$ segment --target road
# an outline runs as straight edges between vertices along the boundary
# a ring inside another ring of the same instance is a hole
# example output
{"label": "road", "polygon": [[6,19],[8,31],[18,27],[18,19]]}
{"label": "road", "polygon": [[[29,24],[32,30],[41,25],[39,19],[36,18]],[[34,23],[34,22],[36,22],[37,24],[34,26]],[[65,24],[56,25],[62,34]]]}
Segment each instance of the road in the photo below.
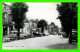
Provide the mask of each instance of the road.
{"label": "road", "polygon": [[57,35],[50,35],[48,36],[38,37],[25,39],[19,40],[8,42],[3,43],[3,49],[77,49],[77,43],[69,44],[68,42],[68,38],[65,38],[61,36]]}

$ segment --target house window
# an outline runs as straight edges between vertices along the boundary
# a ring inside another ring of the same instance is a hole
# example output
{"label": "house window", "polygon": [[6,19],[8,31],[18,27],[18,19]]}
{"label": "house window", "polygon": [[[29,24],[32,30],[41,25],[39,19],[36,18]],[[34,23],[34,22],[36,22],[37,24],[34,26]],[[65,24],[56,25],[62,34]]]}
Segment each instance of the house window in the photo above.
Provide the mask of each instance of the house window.
{"label": "house window", "polygon": [[5,14],[5,18],[7,18],[7,14]]}

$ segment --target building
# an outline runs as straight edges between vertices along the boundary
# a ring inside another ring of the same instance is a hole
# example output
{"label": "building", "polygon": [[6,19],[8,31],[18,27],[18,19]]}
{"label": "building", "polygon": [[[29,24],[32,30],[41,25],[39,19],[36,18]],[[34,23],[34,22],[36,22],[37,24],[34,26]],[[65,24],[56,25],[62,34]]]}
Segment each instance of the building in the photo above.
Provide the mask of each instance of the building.
{"label": "building", "polygon": [[29,36],[30,32],[30,23],[28,19],[24,20],[24,26],[22,30],[22,32],[28,34]]}
{"label": "building", "polygon": [[13,24],[11,16],[11,10],[10,9],[11,7],[4,3],[3,4],[3,35],[8,35],[13,28]]}

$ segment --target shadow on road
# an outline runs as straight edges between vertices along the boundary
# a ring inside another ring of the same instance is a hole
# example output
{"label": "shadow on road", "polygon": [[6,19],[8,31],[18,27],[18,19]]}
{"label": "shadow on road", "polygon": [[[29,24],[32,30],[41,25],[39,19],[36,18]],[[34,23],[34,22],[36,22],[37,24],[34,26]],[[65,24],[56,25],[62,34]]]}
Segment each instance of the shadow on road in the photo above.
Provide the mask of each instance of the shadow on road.
{"label": "shadow on road", "polygon": [[61,39],[69,39],[66,37],[61,37],[63,36],[59,37]]}
{"label": "shadow on road", "polygon": [[75,42],[71,44],[67,43],[63,44],[58,44],[47,46],[49,49],[76,49],[77,51],[77,43]]}

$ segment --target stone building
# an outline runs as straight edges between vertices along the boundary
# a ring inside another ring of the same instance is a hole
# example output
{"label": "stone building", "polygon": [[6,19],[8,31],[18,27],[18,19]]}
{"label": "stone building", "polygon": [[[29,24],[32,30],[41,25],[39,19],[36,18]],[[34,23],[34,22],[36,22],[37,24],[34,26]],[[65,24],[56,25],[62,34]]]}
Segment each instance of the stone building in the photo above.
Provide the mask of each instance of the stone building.
{"label": "stone building", "polygon": [[4,3],[3,4],[3,35],[5,35],[9,34],[13,27],[13,24],[11,16],[11,10],[10,9],[11,7]]}

